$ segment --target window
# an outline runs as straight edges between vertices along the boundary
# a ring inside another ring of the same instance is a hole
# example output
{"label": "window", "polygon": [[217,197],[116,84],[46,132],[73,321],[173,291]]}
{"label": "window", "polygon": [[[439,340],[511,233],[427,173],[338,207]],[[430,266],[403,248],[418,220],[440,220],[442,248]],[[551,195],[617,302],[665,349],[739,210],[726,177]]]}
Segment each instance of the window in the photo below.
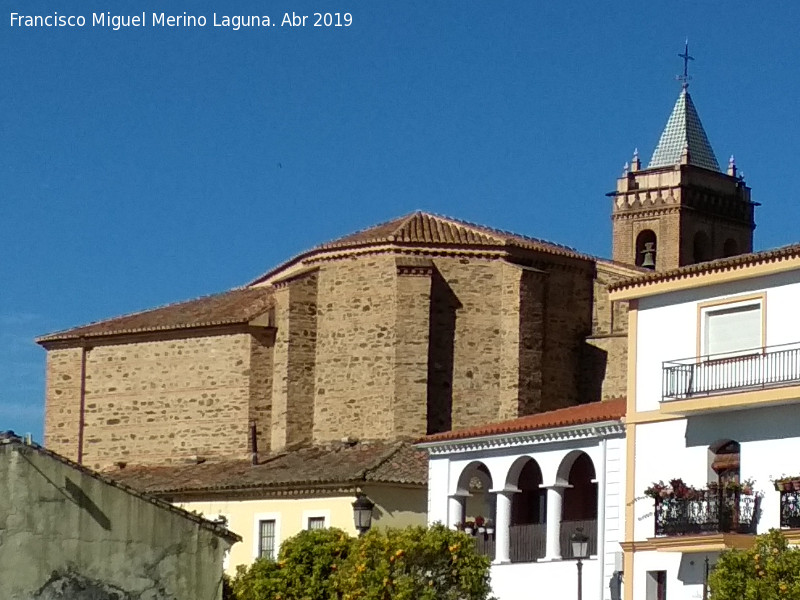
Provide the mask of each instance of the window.
{"label": "window", "polygon": [[325,517],[309,517],[307,521],[307,529],[310,530],[324,529],[326,527],[325,522]]}
{"label": "window", "polygon": [[666,600],[666,571],[647,571],[646,600]]}
{"label": "window", "polygon": [[259,538],[258,545],[258,558],[275,559],[276,526],[276,522],[273,518],[268,520],[260,520],[258,523]]}
{"label": "window", "polygon": [[704,311],[703,326],[703,355],[737,354],[762,347],[762,305],[760,300],[713,308],[709,307]]}

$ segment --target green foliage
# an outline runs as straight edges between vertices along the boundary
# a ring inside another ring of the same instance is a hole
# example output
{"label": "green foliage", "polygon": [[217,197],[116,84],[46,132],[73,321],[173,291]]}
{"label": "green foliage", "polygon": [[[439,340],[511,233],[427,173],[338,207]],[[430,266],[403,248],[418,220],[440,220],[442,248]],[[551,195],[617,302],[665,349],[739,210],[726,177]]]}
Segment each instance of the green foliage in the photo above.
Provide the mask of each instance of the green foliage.
{"label": "green foliage", "polygon": [[283,543],[277,562],[258,560],[248,568],[240,566],[232,586],[237,600],[486,600],[490,594],[488,558],[478,555],[472,537],[452,531],[438,524],[429,529],[418,527],[403,529],[373,530],[363,537],[355,539],[336,529],[305,531]]}
{"label": "green foliage", "polygon": [[755,547],[746,551],[729,551],[722,554],[715,568],[709,577],[710,600],[800,600],[800,548],[789,548],[787,540],[779,530],[770,530],[768,533],[757,537]]}
{"label": "green foliage", "polygon": [[490,595],[489,574],[489,558],[477,554],[473,538],[462,533],[449,530],[440,524],[429,528],[417,527],[371,531],[357,542],[354,549],[342,569],[338,584],[344,600],[485,600]]}
{"label": "green foliage", "polygon": [[327,529],[302,531],[282,544],[278,559],[281,574],[286,587],[283,600],[325,600],[337,597],[335,592],[336,574],[351,550],[354,540],[340,529],[331,528]]}
{"label": "green foliage", "polygon": [[286,593],[287,588],[277,563],[267,559],[257,559],[249,568],[242,565],[237,567],[237,573],[232,583],[233,593],[233,600],[279,600],[283,598],[287,598]]}

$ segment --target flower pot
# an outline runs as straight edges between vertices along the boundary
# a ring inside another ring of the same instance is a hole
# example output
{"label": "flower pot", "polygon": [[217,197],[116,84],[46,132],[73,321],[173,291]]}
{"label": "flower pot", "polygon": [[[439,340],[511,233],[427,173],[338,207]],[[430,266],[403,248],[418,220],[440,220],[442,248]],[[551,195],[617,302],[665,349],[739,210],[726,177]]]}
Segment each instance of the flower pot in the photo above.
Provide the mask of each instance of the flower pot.
{"label": "flower pot", "polygon": [[468,535],[472,535],[473,533],[473,528],[471,527],[464,527],[464,533],[466,533]]}
{"label": "flower pot", "polygon": [[477,533],[482,534],[486,532],[486,528],[484,527],[478,527],[477,529]]}
{"label": "flower pot", "polygon": [[495,532],[494,528],[492,527],[487,527],[486,529],[486,533],[489,535],[493,535]]}

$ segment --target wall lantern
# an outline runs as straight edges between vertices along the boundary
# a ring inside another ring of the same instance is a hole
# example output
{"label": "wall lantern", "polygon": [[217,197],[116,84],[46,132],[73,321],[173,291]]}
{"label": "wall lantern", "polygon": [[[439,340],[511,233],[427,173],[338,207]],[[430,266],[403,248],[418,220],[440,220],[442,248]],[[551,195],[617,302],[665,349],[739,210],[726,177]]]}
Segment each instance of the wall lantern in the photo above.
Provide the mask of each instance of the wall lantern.
{"label": "wall lantern", "polygon": [[352,504],[354,521],[355,528],[359,531],[359,535],[363,535],[371,528],[372,520],[372,512],[375,505],[363,493],[359,493],[356,499]]}

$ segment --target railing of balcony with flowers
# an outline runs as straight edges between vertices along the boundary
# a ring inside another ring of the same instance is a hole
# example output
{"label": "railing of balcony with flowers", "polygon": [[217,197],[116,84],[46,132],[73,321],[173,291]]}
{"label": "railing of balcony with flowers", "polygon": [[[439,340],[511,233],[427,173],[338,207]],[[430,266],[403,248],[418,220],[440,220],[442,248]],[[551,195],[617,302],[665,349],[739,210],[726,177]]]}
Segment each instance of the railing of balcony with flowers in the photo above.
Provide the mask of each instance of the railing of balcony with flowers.
{"label": "railing of balcony with flowers", "polygon": [[673,479],[667,484],[660,482],[655,483],[645,491],[646,495],[655,499],[655,536],[693,535],[715,533],[736,533],[755,534],[760,514],[760,505],[762,494],[753,490],[753,482],[749,480],[739,483],[731,482],[723,486],[712,482],[705,489],[686,485],[681,479]]}
{"label": "railing of balcony with flowers", "polygon": [[798,383],[800,379],[800,344],[794,343],[744,351],[734,356],[726,355],[710,355],[677,360],[665,361],[662,368],[662,401],[682,399],[732,391],[738,389],[758,389]]}
{"label": "railing of balcony with flowers", "polygon": [[784,477],[774,480],[775,489],[780,492],[780,526],[783,528],[800,528],[800,476]]}

